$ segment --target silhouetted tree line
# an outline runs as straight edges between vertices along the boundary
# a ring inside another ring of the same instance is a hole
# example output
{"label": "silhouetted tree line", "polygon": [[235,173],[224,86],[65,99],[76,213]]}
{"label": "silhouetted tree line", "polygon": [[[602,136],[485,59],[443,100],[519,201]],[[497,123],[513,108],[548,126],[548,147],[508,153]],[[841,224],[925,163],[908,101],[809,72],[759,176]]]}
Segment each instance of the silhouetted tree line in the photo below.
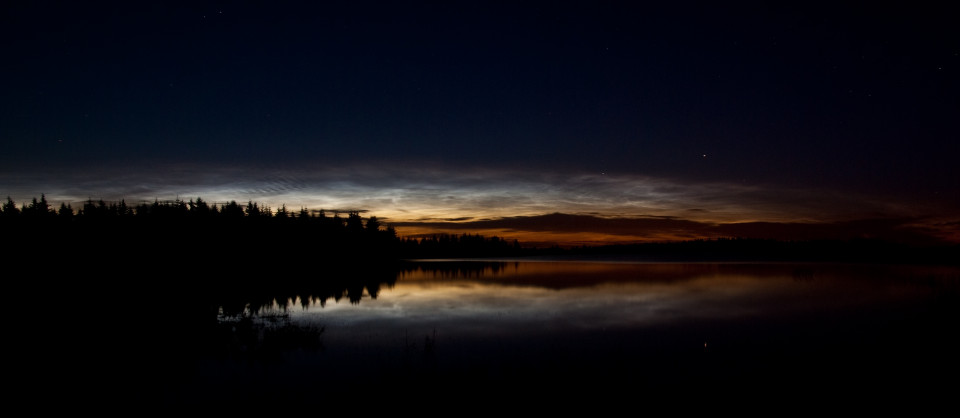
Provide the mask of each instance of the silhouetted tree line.
{"label": "silhouetted tree line", "polygon": [[433,258],[458,258],[512,256],[521,256],[526,253],[517,240],[506,240],[496,236],[491,237],[475,234],[463,234],[459,235],[447,234],[436,234],[430,236],[415,238],[403,238],[399,244],[400,252],[405,258],[414,258],[426,256]]}
{"label": "silhouetted tree line", "polygon": [[92,245],[105,245],[126,256],[171,255],[196,256],[196,261],[213,261],[217,259],[255,256],[263,258],[297,255],[302,259],[332,256],[352,258],[380,257],[394,252],[398,239],[392,226],[384,228],[375,216],[365,219],[357,212],[327,216],[324,211],[312,213],[303,208],[297,213],[289,212],[285,205],[276,210],[252,202],[242,205],[234,201],[220,205],[208,203],[201,198],[129,205],[124,201],[107,203],[90,199],[75,210],[71,205],[63,204],[55,211],[42,194],[40,198],[19,207],[8,197],[0,212],[0,223],[11,240],[24,239],[81,241],[88,244],[77,250],[90,251]]}
{"label": "silhouetted tree line", "polygon": [[868,239],[844,240],[788,241],[734,238],[562,248],[522,248],[517,241],[472,234],[439,234],[421,237],[399,237],[393,227],[383,225],[375,215],[364,219],[358,211],[328,213],[323,210],[290,210],[284,205],[275,210],[256,202],[211,204],[200,198],[128,205],[124,200],[110,203],[89,199],[77,208],[62,202],[57,210],[42,196],[19,206],[8,197],[0,210],[0,226],[6,239],[0,243],[5,252],[27,250],[34,253],[42,248],[59,259],[80,261],[110,254],[113,266],[132,268],[162,259],[209,268],[232,266],[248,276],[253,272],[270,274],[282,267],[301,266],[315,268],[318,262],[355,266],[417,258],[453,258],[574,255],[629,255],[656,261],[843,261],[868,262],[943,262],[957,259],[958,245],[920,248],[897,243]]}
{"label": "silhouetted tree line", "polygon": [[89,199],[76,208],[64,202],[56,210],[42,195],[18,206],[9,196],[0,209],[0,225],[7,239],[5,245],[24,250],[27,242],[36,241],[40,246],[57,243],[57,255],[88,256],[113,255],[115,266],[135,267],[138,262],[158,257],[179,258],[183,263],[220,264],[233,260],[260,270],[276,269],[280,265],[329,261],[362,263],[379,262],[408,258],[482,257],[522,255],[522,250],[518,242],[472,234],[454,235],[444,234],[415,238],[400,238],[393,227],[382,223],[376,216],[362,217],[358,211],[328,213],[324,210],[290,210],[284,205],[276,209],[252,201],[242,204],[235,201],[220,204],[209,203],[201,198],[185,200],[143,202],[136,204]]}
{"label": "silhouetted tree line", "polygon": [[[249,201],[245,206],[233,201],[219,205],[210,204],[199,197],[195,200],[184,201],[179,198],[171,202],[161,202],[157,199],[152,203],[143,202],[134,206],[128,205],[124,200],[108,203],[101,200],[96,201],[89,199],[74,211],[72,204],[62,203],[58,209],[53,209],[42,194],[40,200],[33,198],[30,204],[23,203],[19,208],[9,196],[0,209],[0,219],[10,220],[50,219],[54,218],[67,219],[107,219],[111,218],[194,219],[267,219],[274,218],[279,220],[294,219],[305,221],[311,219],[318,219],[322,222],[339,222],[342,226],[347,225],[353,228],[367,228],[371,230],[379,230],[382,225],[374,216],[364,222],[357,211],[348,211],[348,218],[341,218],[339,210],[329,220],[324,210],[312,211],[302,208],[297,212],[289,211],[284,204],[274,212],[269,206],[262,206],[257,202]],[[388,232],[392,232],[392,227],[386,227]]]}

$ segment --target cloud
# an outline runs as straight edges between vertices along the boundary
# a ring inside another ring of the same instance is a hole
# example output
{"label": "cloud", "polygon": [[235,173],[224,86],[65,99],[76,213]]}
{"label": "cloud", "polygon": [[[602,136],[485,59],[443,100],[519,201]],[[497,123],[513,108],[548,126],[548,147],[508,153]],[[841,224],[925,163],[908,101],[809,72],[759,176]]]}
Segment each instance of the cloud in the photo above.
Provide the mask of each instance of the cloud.
{"label": "cloud", "polygon": [[623,218],[606,218],[589,215],[577,215],[557,213],[543,215],[510,217],[488,220],[465,222],[400,222],[395,225],[399,227],[410,226],[430,227],[440,229],[495,229],[538,232],[587,232],[629,236],[641,236],[654,231],[683,231],[698,232],[705,231],[710,228],[709,224],[686,220],[679,220],[661,217]]}
{"label": "cloud", "polygon": [[[926,228],[939,231],[957,220],[952,208],[923,205],[828,189],[783,188],[722,182],[693,182],[637,175],[607,175],[577,172],[496,169],[481,167],[416,164],[376,164],[253,166],[205,166],[200,164],[158,163],[136,167],[91,167],[81,170],[16,171],[0,172],[0,182],[15,201],[23,202],[44,192],[50,202],[80,202],[90,198],[112,201],[124,199],[128,202],[201,198],[213,203],[254,201],[270,207],[323,209],[344,208],[366,211],[412,234],[428,233],[428,228],[451,230],[483,230],[550,234],[551,239],[608,240],[620,238],[653,239],[723,236],[758,236],[775,230],[780,237],[798,237],[826,233],[828,229],[864,235]],[[937,218],[939,227],[925,220]]]}
{"label": "cloud", "polygon": [[[846,239],[868,238],[918,244],[928,244],[940,241],[939,237],[917,224],[924,220],[911,218],[867,219],[848,221],[815,223],[803,222],[748,222],[712,223],[666,217],[608,218],[594,216],[555,213],[545,215],[512,217],[490,220],[463,222],[397,222],[396,227],[413,227],[422,229],[468,233],[475,231],[500,231],[501,235],[514,236],[524,232],[545,233],[561,236],[592,235],[595,241],[610,242],[630,242],[678,239],[695,239],[729,237],[789,240]],[[601,240],[598,236],[607,236]],[[572,245],[577,242],[565,242]]]}

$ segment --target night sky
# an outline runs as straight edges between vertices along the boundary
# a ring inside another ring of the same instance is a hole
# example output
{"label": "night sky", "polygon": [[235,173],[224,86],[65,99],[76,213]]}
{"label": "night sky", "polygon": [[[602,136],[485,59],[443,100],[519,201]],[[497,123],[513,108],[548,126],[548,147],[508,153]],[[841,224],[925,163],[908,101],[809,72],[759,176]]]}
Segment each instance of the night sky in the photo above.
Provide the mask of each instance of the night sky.
{"label": "night sky", "polygon": [[201,198],[214,202],[255,200],[272,208],[357,209],[385,220],[406,236],[442,231],[494,234],[532,243],[570,244],[740,236],[781,238],[882,237],[922,242],[960,239],[960,31],[947,6],[835,2],[826,6],[709,2],[225,2],[28,2],[4,2],[0,9],[0,197],[23,203],[43,193],[54,205],[97,199],[128,202]]}

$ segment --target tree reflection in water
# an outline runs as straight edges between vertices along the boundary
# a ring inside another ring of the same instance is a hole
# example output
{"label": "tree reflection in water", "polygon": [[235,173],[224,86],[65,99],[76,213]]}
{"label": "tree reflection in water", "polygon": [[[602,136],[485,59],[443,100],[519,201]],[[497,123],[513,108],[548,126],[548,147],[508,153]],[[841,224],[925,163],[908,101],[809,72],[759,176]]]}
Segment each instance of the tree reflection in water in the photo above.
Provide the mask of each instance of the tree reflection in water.
{"label": "tree reflection in water", "polygon": [[[96,292],[87,283],[83,305],[74,305],[74,324],[55,339],[35,329],[33,342],[51,359],[43,368],[65,385],[106,391],[132,403],[169,405],[238,405],[316,402],[396,402],[425,394],[450,400],[537,403],[541,393],[573,402],[662,403],[682,397],[737,399],[747,393],[788,402],[809,398],[804,393],[833,394],[859,392],[899,399],[942,396],[949,387],[934,385],[934,376],[960,372],[953,348],[959,277],[957,267],[790,264],[469,262],[451,263],[403,263],[348,270],[327,270],[299,280],[268,280],[263,268],[230,271],[230,285],[206,285],[181,277],[169,288],[147,280],[139,285]],[[72,346],[69,358],[57,349],[65,341],[89,343]],[[42,385],[35,374],[24,376],[26,388]],[[88,376],[98,376],[111,383],[89,383]]]}
{"label": "tree reflection in water", "polygon": [[898,266],[676,263],[672,264],[480,262],[406,264],[372,293],[367,286],[361,297],[344,297],[349,287],[330,292],[279,293],[245,305],[239,320],[274,318],[261,326],[282,328],[294,325],[315,331],[306,341],[321,341],[313,350],[292,344],[276,344],[267,356],[232,356],[233,362],[200,362],[201,378],[185,388],[217,386],[211,382],[231,382],[213,397],[230,400],[244,393],[242,381],[285,399],[315,396],[316,390],[331,398],[378,391],[378,398],[402,397],[424,392],[459,399],[490,393],[520,402],[533,402],[529,392],[533,387],[567,399],[656,402],[683,396],[734,396],[745,393],[785,400],[816,387],[818,393],[840,393],[852,387],[868,392],[914,396],[920,391],[939,394],[944,388],[933,384],[929,370],[959,371],[958,362],[946,347],[952,342],[951,325],[957,313],[957,268]]}

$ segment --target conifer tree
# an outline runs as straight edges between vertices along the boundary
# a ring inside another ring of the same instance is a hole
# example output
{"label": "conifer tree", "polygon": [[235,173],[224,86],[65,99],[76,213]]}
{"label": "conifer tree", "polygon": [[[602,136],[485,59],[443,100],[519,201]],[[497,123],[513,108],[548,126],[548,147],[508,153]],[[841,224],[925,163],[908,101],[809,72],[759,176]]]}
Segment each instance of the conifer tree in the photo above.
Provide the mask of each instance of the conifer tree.
{"label": "conifer tree", "polygon": [[20,210],[16,206],[16,205],[8,195],[7,198],[7,202],[3,204],[2,209],[2,215],[6,217],[11,217],[16,216],[20,214]]}

